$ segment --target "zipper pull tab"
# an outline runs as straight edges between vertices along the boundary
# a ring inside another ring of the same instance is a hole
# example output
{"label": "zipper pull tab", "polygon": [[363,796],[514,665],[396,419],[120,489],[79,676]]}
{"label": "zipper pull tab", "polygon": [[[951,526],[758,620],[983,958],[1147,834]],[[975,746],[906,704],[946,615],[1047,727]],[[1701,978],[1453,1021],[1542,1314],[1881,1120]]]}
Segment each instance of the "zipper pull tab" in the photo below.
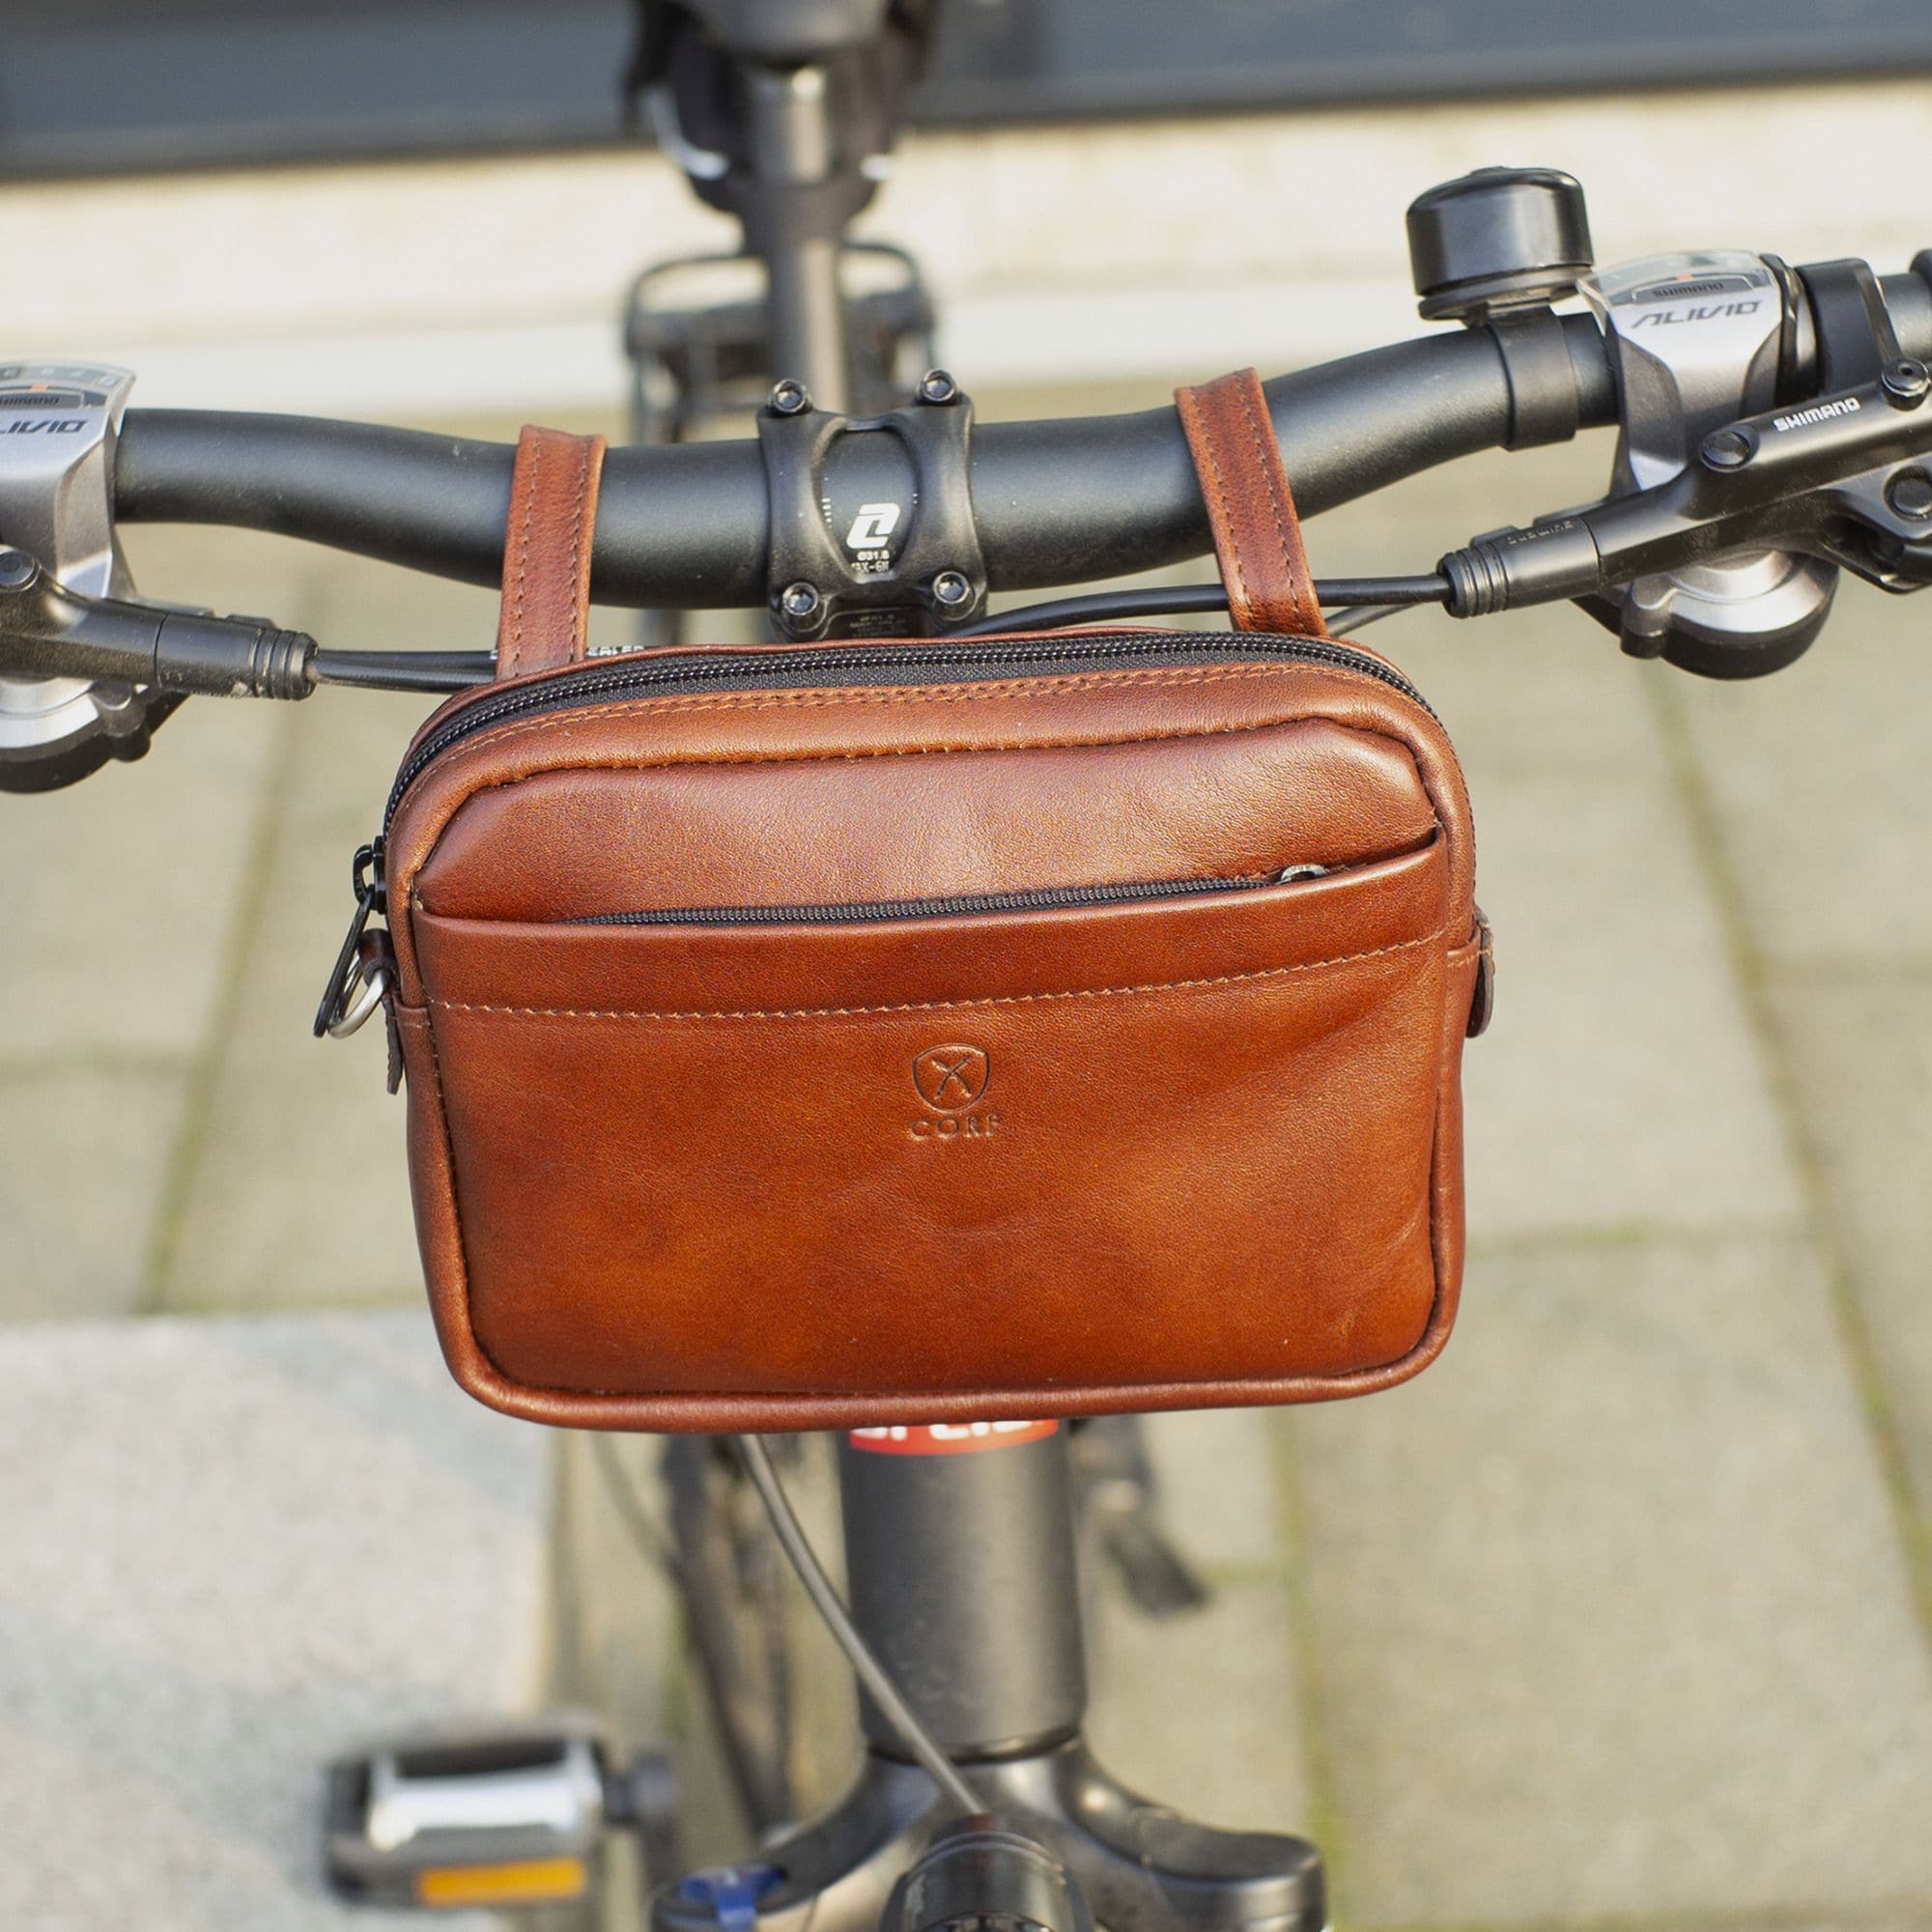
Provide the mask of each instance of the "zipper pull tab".
{"label": "zipper pull tab", "polygon": [[386,912],[386,899],[382,868],[383,841],[380,838],[358,849],[353,862],[352,879],[356,904],[316,1013],[313,1028],[315,1037],[346,1037],[366,1022],[393,980],[385,931],[367,932],[371,917]]}
{"label": "zipper pull tab", "polygon": [[1490,923],[1479,906],[1474,909],[1479,940],[1479,951],[1465,1037],[1471,1038],[1479,1037],[1487,1030],[1492,1016],[1494,1002],[1494,980],[1493,935]]}
{"label": "zipper pull tab", "polygon": [[384,994],[383,1002],[385,1029],[387,1060],[385,1090],[392,1096],[401,1089],[405,1072],[399,1025],[397,1018],[392,977],[390,989]]}

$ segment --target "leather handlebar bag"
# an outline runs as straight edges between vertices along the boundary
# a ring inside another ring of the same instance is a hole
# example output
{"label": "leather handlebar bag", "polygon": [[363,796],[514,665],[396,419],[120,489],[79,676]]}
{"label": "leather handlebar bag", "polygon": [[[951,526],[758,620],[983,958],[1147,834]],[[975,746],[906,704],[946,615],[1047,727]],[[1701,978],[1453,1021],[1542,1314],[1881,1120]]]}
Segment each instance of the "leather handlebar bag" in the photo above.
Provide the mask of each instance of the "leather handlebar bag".
{"label": "leather handlebar bag", "polygon": [[1489,937],[1474,904],[1471,820],[1456,754],[1435,715],[1388,661],[1327,637],[1259,383],[1246,372],[1179,396],[1234,614],[1230,633],[1138,628],[585,656],[585,612],[601,441],[528,429],[519,447],[505,555],[498,682],[452,698],[419,731],[397,777],[381,854],[419,1242],[440,1339],[458,1381],[499,1409],[553,1424],[644,1431],[814,1429],[1311,1401],[1380,1389],[1419,1371],[1449,1335],[1463,1264],[1460,1052],[1487,1007]]}

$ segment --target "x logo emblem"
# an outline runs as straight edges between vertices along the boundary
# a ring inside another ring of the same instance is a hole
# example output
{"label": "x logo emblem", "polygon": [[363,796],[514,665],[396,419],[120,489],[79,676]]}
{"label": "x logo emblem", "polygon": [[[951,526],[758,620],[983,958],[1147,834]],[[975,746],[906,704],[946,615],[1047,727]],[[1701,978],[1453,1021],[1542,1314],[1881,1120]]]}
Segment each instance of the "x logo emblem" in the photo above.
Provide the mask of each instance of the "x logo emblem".
{"label": "x logo emblem", "polygon": [[920,1054],[914,1062],[914,1080],[921,1097],[930,1106],[941,1112],[955,1112],[971,1106],[985,1091],[990,1070],[987,1053],[976,1046],[954,1043],[933,1047]]}

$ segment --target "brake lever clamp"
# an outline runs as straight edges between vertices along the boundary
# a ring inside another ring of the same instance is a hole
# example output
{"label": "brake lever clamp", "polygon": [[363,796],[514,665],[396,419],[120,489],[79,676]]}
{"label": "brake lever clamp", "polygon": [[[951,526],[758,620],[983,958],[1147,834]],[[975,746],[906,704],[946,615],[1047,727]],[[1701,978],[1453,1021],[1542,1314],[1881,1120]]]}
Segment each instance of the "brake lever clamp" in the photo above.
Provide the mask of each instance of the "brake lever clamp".
{"label": "brake lever clamp", "polygon": [[971,499],[970,464],[973,411],[970,399],[944,370],[933,369],[922,379],[911,405],[873,418],[849,418],[815,410],[800,383],[779,382],[757,418],[769,505],[768,603],[778,634],[794,642],[851,636],[944,633],[983,613],[989,583]]}

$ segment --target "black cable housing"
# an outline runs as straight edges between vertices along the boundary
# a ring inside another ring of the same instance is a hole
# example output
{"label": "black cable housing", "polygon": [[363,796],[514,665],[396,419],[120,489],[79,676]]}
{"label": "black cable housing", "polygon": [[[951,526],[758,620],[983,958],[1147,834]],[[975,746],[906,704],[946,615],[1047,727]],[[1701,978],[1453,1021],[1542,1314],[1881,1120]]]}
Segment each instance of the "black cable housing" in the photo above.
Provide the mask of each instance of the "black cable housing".
{"label": "black cable housing", "polygon": [[888,1720],[912,1758],[926,1771],[950,1804],[962,1816],[976,1815],[984,1807],[912,1708],[864,1637],[816,1556],[789,1502],[761,1436],[742,1434],[733,1437],[746,1469],[764,1504],[775,1532],[802,1584],[876,1708]]}
{"label": "black cable housing", "polygon": [[[1079,625],[1128,621],[1151,616],[1226,612],[1229,603],[1224,585],[1218,583],[1161,585],[1099,592],[1004,611],[945,632],[945,637],[969,638]],[[1439,573],[1405,577],[1317,580],[1314,588],[1323,609],[1373,605],[1392,608],[1444,602],[1450,594],[1449,581]]]}

